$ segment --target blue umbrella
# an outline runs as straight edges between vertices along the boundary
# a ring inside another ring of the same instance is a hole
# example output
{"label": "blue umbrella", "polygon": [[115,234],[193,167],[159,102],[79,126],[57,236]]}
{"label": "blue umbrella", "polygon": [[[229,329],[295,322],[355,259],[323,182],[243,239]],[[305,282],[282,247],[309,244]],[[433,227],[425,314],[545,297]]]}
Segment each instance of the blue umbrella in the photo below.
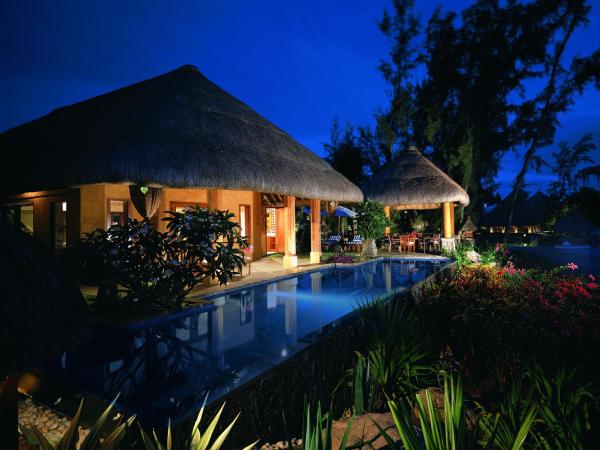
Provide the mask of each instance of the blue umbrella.
{"label": "blue umbrella", "polygon": [[356,212],[342,206],[338,206],[335,211],[334,214],[336,217],[340,217],[355,218],[357,214]]}

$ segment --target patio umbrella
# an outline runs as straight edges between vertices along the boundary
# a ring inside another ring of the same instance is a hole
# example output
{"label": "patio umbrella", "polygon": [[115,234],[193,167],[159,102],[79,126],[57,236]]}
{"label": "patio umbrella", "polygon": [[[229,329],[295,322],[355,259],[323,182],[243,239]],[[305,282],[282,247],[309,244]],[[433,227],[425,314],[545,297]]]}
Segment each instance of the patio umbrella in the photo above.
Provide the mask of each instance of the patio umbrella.
{"label": "patio umbrella", "polygon": [[88,311],[78,285],[46,244],[15,226],[0,220],[0,265],[2,272],[0,279],[0,358],[0,375],[28,368],[45,359],[75,346],[81,341],[83,333],[89,324]]}
{"label": "patio umbrella", "polygon": [[355,218],[357,214],[355,211],[349,209],[342,206],[338,206],[334,212],[334,216],[338,217],[338,232],[342,237],[342,242],[343,240],[343,234],[341,230],[341,219],[344,218]]}

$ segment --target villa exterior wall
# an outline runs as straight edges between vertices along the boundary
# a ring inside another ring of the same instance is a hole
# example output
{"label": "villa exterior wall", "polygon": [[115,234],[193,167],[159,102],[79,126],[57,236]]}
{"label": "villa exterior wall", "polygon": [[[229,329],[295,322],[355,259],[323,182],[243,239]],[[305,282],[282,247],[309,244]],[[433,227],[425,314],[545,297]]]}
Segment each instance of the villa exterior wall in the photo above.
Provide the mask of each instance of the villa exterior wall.
{"label": "villa exterior wall", "polygon": [[[127,200],[127,216],[138,220],[142,219],[131,202],[128,184],[115,184],[104,183],[85,185],[78,188],[58,191],[46,191],[26,193],[1,199],[2,203],[10,204],[25,203],[33,203],[34,234],[46,242],[52,243],[52,202],[67,201],[67,240],[69,244],[76,242],[82,233],[91,232],[97,229],[106,229],[109,225],[109,200]],[[196,204],[214,209],[227,210],[234,214],[233,220],[240,222],[240,205],[248,205],[250,216],[247,221],[249,228],[248,234],[249,240],[254,249],[254,259],[266,255],[266,230],[265,215],[260,193],[249,191],[226,190],[185,189],[166,188],[156,221],[159,230],[166,231],[166,226],[162,219],[166,216],[165,212],[176,206],[173,202]]]}

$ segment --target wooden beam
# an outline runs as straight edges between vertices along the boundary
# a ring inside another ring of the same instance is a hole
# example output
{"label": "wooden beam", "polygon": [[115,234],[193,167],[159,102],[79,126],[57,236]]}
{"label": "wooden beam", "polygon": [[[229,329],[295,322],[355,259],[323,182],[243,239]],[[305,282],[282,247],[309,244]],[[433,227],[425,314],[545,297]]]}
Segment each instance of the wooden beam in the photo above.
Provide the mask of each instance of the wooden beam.
{"label": "wooden beam", "polygon": [[283,219],[284,249],[283,268],[293,268],[297,267],[296,242],[295,204],[295,196],[284,196]]}
{"label": "wooden beam", "polygon": [[311,239],[310,263],[315,264],[320,263],[321,253],[321,204],[320,200],[314,199],[310,199]]}
{"label": "wooden beam", "polygon": [[[386,216],[388,220],[391,219],[391,213],[390,206],[384,206],[384,211]],[[385,230],[385,234],[389,234],[391,232],[391,228],[390,227],[386,227]]]}
{"label": "wooden beam", "polygon": [[395,210],[421,210],[438,209],[442,206],[441,203],[425,203],[423,204],[408,204],[394,205],[393,208]]}
{"label": "wooden beam", "polygon": [[452,218],[452,213],[453,205],[445,201],[442,206],[443,222],[443,238],[452,238],[454,234],[453,235]]}

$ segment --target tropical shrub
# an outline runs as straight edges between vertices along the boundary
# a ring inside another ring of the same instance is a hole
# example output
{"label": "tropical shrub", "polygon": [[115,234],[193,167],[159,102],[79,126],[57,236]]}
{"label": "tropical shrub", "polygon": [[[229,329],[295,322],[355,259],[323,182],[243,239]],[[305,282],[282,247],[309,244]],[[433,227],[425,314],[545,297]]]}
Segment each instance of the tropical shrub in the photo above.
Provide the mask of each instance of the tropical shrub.
{"label": "tropical shrub", "polygon": [[367,256],[375,256],[377,252],[375,241],[380,238],[384,234],[386,227],[391,226],[391,221],[387,218],[383,205],[377,202],[371,200],[367,200],[362,203],[358,204],[355,209],[357,216],[356,216],[358,231],[365,239],[363,246],[363,254]]}
{"label": "tropical shrub", "polygon": [[143,308],[180,306],[186,294],[206,277],[217,278],[222,285],[232,276],[240,271],[243,263],[243,248],[247,246],[246,240],[239,235],[238,225],[230,219],[234,216],[228,212],[198,208],[182,212],[168,212],[166,233],[162,233],[145,221],[129,220],[122,226],[113,226],[106,230],[97,230],[84,236],[77,245],[66,250],[65,258],[74,269],[83,284],[99,285],[97,307],[114,306]]}
{"label": "tropical shrub", "polygon": [[518,269],[509,261],[505,267],[475,266],[463,267],[454,279],[426,288],[420,307],[421,312],[439,336],[451,349],[454,358],[464,364],[462,370],[467,377],[475,372],[501,366],[508,378],[523,362],[530,363],[535,359],[552,366],[557,359],[570,359],[574,365],[587,363],[593,365],[600,355],[600,290],[592,275],[585,277],[576,275],[571,271],[577,266],[571,265],[548,271]]}
{"label": "tropical shrub", "polygon": [[433,360],[433,354],[431,337],[424,323],[415,312],[414,307],[409,299],[394,299],[390,301],[380,300],[373,302],[364,302],[359,305],[359,312],[365,331],[365,337],[362,348],[357,351],[356,365],[350,373],[354,396],[354,407],[357,414],[364,410],[371,411],[378,410],[385,406],[387,399],[410,395],[426,382],[432,373],[429,365]]}
{"label": "tropical shrub", "polygon": [[325,263],[352,263],[356,262],[356,258],[354,256],[342,253],[338,253],[338,254],[333,255],[326,259]]}

